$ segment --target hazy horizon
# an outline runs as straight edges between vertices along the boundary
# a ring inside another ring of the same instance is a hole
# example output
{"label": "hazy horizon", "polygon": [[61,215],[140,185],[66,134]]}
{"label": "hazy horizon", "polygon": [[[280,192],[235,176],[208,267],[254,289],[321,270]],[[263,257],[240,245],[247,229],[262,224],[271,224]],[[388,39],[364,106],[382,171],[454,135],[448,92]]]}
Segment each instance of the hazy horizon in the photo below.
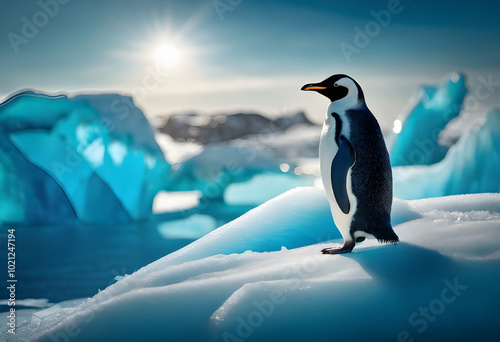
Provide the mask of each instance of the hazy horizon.
{"label": "hazy horizon", "polygon": [[[299,92],[303,84],[321,80],[335,73],[347,73],[362,85],[369,106],[385,130],[390,129],[394,120],[404,109],[421,84],[435,85],[454,71],[463,72],[468,76],[468,88],[472,91],[480,84],[479,77],[500,81],[499,49],[500,25],[496,18],[500,5],[489,1],[468,2],[444,1],[437,3],[429,1],[360,1],[354,2],[320,1],[173,1],[108,1],[50,0],[11,2],[3,0],[0,18],[0,72],[3,81],[0,85],[0,96],[5,97],[26,88],[49,93],[112,93],[131,94],[149,118],[172,113],[197,112],[202,114],[242,111],[274,116],[303,110],[313,122],[321,123],[329,100],[313,94]],[[498,96],[490,96],[481,102],[477,112],[481,113],[494,106],[500,107]]]}

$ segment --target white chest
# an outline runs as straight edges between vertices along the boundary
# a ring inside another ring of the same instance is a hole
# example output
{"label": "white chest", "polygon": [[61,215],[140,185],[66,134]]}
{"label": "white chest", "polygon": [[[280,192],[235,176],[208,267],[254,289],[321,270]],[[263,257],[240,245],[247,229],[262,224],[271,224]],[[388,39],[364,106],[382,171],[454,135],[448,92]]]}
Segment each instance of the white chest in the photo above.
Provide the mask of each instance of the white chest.
{"label": "white chest", "polygon": [[328,115],[324,123],[320,141],[319,152],[320,162],[320,166],[322,181],[331,209],[332,214],[336,225],[346,241],[351,239],[349,232],[350,224],[356,208],[357,201],[352,192],[351,183],[351,170],[348,171],[346,182],[347,191],[351,207],[350,211],[347,214],[343,213],[336,201],[332,185],[331,172],[332,162],[339,149],[335,137],[336,137],[337,125],[341,125],[339,133],[349,140],[350,136],[350,128],[348,120],[345,116],[344,112],[338,113],[341,122],[336,122],[335,118],[332,116],[329,107]]}
{"label": "white chest", "polygon": [[[319,148],[320,164],[321,173],[323,184],[326,190],[328,197],[330,195],[328,190],[331,189],[331,165],[334,158],[338,150],[338,146],[335,140],[336,124],[335,120],[332,118],[327,118],[324,123],[321,135]],[[331,195],[333,196],[333,192]]]}

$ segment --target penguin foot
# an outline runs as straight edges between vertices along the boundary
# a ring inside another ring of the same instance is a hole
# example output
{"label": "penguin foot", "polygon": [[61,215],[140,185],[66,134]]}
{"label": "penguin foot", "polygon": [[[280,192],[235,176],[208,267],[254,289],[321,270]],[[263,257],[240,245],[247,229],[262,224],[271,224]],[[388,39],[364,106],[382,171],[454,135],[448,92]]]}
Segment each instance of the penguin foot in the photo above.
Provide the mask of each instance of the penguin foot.
{"label": "penguin foot", "polygon": [[350,253],[354,247],[355,243],[353,242],[349,243],[345,243],[342,247],[338,248],[326,248],[321,251],[323,255],[324,254],[339,254]]}
{"label": "penguin foot", "polygon": [[323,255],[324,254],[342,254],[349,253],[353,250],[351,249],[346,249],[342,247],[338,248],[326,248],[321,251]]}
{"label": "penguin foot", "polygon": [[339,248],[326,248],[321,251],[324,254],[339,254],[350,253],[355,246],[355,240],[354,239],[350,240],[344,241],[344,245]]}

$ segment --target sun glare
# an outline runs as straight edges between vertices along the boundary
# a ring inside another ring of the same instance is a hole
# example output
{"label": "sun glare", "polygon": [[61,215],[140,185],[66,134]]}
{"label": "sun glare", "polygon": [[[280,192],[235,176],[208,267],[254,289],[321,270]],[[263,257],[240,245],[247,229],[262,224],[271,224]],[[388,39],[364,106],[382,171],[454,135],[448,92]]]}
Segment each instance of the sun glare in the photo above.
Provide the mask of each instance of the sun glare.
{"label": "sun glare", "polygon": [[155,50],[154,55],[154,60],[161,65],[167,68],[173,67],[179,61],[180,55],[179,50],[174,46],[170,44],[162,44]]}
{"label": "sun glare", "polygon": [[401,120],[397,119],[394,122],[393,131],[394,133],[399,134],[402,130],[402,124]]}

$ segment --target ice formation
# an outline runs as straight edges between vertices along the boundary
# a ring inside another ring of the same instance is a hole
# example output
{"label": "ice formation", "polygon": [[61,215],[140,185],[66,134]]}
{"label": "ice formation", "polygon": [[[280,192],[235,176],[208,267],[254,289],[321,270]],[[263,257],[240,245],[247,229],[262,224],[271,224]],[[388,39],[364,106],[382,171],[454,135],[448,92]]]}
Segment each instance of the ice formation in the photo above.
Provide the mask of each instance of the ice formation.
{"label": "ice formation", "polygon": [[446,154],[448,147],[439,145],[439,136],[441,132],[450,121],[458,116],[465,96],[467,92],[465,84],[465,76],[453,73],[445,82],[438,87],[422,86],[410,105],[409,113],[405,119],[397,120],[398,125],[394,127],[397,133],[391,152],[391,166],[422,165],[429,165],[440,161]]}
{"label": "ice formation", "polygon": [[407,166],[394,168],[394,193],[396,197],[407,199],[415,199],[459,194],[493,192],[500,192],[500,109],[489,111],[485,123],[481,126],[476,126],[459,139],[457,143],[451,147],[443,160],[436,164],[428,166]]}
{"label": "ice formation", "polygon": [[170,168],[154,138],[153,130],[141,111],[134,104],[131,98],[118,95],[82,95],[70,98],[66,96],[49,96],[28,91],[15,95],[0,105],[0,221],[8,223],[30,224],[37,223],[58,223],[76,220],[89,223],[124,222],[143,219],[150,215],[154,197],[159,190],[163,188]]}
{"label": "ice formation", "polygon": [[[495,339],[498,332],[498,291],[500,259],[500,194],[478,194],[412,201],[395,200],[393,208],[393,225],[402,242],[396,245],[382,245],[372,240],[363,241],[352,254],[344,255],[321,255],[320,249],[342,241],[332,221],[328,204],[322,188],[298,188],[272,200],[187,246],[149,265],[117,282],[80,305],[37,312],[9,338],[14,341],[34,340],[41,341],[68,340],[81,341],[127,340],[267,341],[281,339],[289,341],[315,341],[335,339],[352,341],[391,340],[447,340],[462,341]],[[21,321],[23,314],[21,310],[18,314]]]}
{"label": "ice formation", "polygon": [[298,124],[286,130],[269,134],[250,135],[243,139],[237,139],[232,141],[202,145],[190,143],[181,143],[173,141],[171,137],[165,134],[157,134],[157,138],[169,161],[173,163],[171,178],[167,188],[171,191],[185,191],[196,190],[201,191],[205,199],[219,201],[223,200],[228,204],[260,204],[286,191],[299,186],[308,186],[313,184],[315,176],[319,175],[318,148],[319,138],[321,130],[320,126]]}
{"label": "ice formation", "polygon": [[[198,190],[209,200],[223,200],[227,187],[234,183],[246,182],[256,175],[263,174],[281,174],[285,173],[280,169],[281,161],[262,152],[258,146],[244,141],[235,141],[231,143],[213,144],[205,146],[201,153],[186,160],[173,170],[169,181],[168,190],[175,191]],[[293,173],[287,176],[299,180]]]}
{"label": "ice formation", "polygon": [[256,205],[261,204],[289,190],[297,187],[310,186],[314,184],[314,177],[298,177],[293,174],[283,173],[263,173],[254,176],[251,180],[244,182],[230,184],[226,189],[224,195],[224,203],[231,205]]}

